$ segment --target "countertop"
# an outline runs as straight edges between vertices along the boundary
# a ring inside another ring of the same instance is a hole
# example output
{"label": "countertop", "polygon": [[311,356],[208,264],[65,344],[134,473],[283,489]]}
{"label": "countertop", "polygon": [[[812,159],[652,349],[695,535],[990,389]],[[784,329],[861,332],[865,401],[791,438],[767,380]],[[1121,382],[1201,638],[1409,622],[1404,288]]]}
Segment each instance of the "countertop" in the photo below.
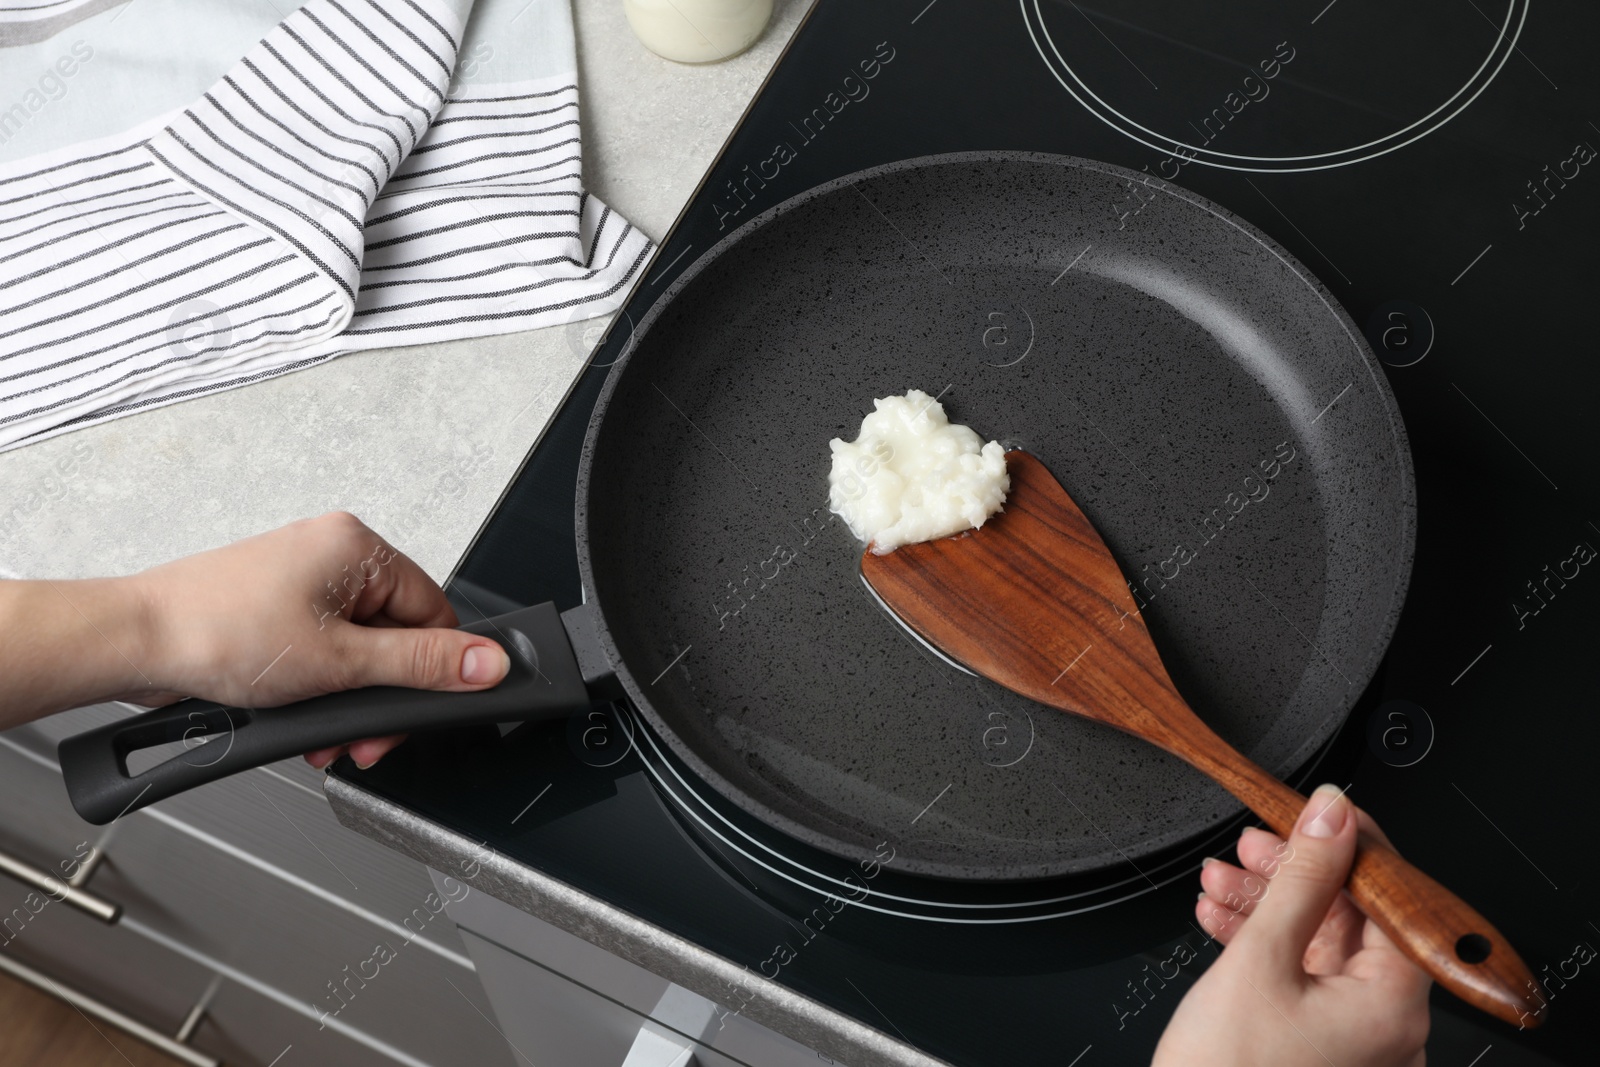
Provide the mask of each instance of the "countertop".
{"label": "countertop", "polygon": [[[0,577],[68,578],[127,573],[330,510],[350,510],[389,538],[438,581],[447,578],[562,399],[609,320],[605,316],[518,334],[350,354],[299,373],[126,417],[11,451],[0,462],[0,513],[11,513],[15,531],[0,543]],[[620,0],[574,0],[587,188],[657,241],[665,235],[812,1],[778,0],[768,30],[750,50],[726,62],[692,67],[663,60],[643,47],[628,28]]]}

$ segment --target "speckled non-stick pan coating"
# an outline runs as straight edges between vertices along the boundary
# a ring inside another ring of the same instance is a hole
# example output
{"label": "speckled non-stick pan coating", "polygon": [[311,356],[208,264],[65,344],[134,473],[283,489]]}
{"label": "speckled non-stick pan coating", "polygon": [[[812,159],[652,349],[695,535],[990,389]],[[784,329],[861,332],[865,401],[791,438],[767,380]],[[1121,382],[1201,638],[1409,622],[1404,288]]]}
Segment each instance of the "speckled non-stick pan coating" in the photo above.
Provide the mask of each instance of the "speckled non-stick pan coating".
{"label": "speckled non-stick pan coating", "polygon": [[864,858],[889,841],[899,870],[958,879],[1028,879],[1117,865],[1218,825],[1240,806],[1186,764],[1133,737],[1044,708],[938,661],[874,604],[857,575],[860,546],[827,510],[830,437],[854,437],[873,398],[916,388],[938,395],[953,419],[1042,458],[1096,525],[1146,603],[1145,616],[1174,679],[1197,712],[1237,748],[1280,776],[1296,768],[1339,727],[1380,661],[1403,601],[1414,543],[1414,487],[1404,430],[1387,383],[1352,321],[1307,269],[1253,226],[1182,188],[1147,186],[1119,167],[1059,156],[989,153],[929,157],[876,168],[813,190],[752,221],[704,254],[635,333],[637,343],[611,374],[585,448],[577,517],[584,585],[601,612],[607,649],[639,710],[710,785],[793,836],[847,857]]}

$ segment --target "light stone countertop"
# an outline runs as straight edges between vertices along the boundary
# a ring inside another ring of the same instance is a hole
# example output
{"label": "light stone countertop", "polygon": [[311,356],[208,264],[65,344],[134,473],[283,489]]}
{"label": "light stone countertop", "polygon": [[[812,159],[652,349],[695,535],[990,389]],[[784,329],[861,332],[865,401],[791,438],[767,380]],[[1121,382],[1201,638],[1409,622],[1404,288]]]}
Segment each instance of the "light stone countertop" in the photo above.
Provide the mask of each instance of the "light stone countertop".
{"label": "light stone countertop", "polygon": [[[114,420],[0,455],[0,577],[66,578],[125,573],[334,509],[355,512],[440,581],[448,576],[565,394],[608,321],[600,318],[516,334],[346,355],[325,364],[253,385]],[[648,52],[630,32],[619,0],[574,0],[587,188],[656,240],[665,235],[813,0],[777,0],[773,22],[753,49],[726,62],[702,66],[675,65]]]}

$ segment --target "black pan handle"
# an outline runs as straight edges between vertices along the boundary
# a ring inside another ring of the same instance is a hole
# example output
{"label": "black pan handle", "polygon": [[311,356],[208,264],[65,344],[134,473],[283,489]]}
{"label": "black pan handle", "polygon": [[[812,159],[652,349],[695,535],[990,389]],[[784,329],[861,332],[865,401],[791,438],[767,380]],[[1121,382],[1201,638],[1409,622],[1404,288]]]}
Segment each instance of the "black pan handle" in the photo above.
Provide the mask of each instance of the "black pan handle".
{"label": "black pan handle", "polygon": [[[585,608],[573,609],[568,625],[553,604],[542,604],[464,626],[463,631],[493,638],[505,648],[512,662],[506,678],[492,689],[465,694],[396,687],[354,689],[268,709],[231,708],[207,701],[186,700],[61,740],[57,751],[69,797],[77,813],[90,823],[104,824],[134,810],[208,782],[306,752],[367,738],[448,726],[560,718],[590,705],[589,689],[575,654],[567,627],[591,624]],[[127,755],[144,747],[184,741],[186,750],[136,775],[127,772]]]}

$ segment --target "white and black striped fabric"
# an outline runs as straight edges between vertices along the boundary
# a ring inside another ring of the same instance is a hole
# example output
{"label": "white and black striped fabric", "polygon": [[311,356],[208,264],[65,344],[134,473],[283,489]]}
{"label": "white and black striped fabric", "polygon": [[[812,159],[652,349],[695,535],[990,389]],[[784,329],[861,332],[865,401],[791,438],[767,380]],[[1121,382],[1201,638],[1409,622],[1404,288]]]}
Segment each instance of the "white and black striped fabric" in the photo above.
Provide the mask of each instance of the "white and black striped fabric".
{"label": "white and black striped fabric", "polygon": [[347,352],[532,328],[614,309],[653,249],[649,240],[581,188],[577,86],[570,74],[446,95],[463,33],[459,17],[440,0],[310,0],[249,52],[217,85],[181,114],[103,141],[0,167],[0,448],[134,411],[282,374]]}
{"label": "white and black striped fabric", "polygon": [[44,39],[81,20],[127,0],[11,0],[0,6],[0,46],[28,43]]}

